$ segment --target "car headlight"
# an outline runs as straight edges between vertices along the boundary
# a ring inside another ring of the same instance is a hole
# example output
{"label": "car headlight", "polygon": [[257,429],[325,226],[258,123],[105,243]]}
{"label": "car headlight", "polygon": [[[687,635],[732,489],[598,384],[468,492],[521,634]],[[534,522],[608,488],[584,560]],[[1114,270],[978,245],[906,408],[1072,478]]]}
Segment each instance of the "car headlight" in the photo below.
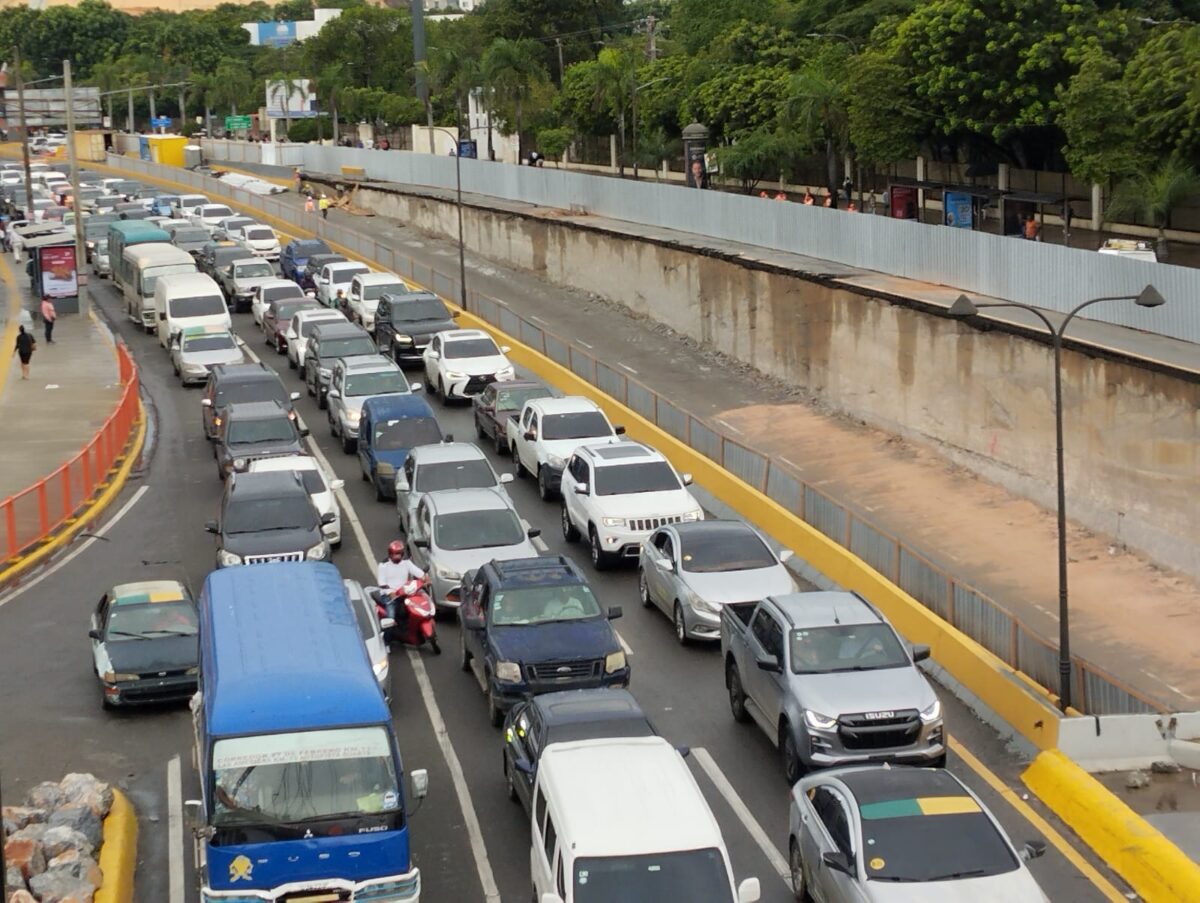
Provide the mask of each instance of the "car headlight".
{"label": "car headlight", "polygon": [[467,378],[467,374],[462,372],[448,370],[446,373],[446,377],[449,379],[462,379]]}
{"label": "car headlight", "polygon": [[623,650],[619,650],[606,656],[605,663],[605,673],[610,674],[620,671],[626,668],[626,657]]}
{"label": "car headlight", "polygon": [[331,370],[327,368],[323,367],[317,367],[319,377],[323,379],[327,379],[331,378]]}
{"label": "car headlight", "polygon": [[551,454],[547,454],[547,463],[552,467],[560,470],[565,467],[565,461],[563,457]]}
{"label": "car headlight", "polygon": [[925,723],[932,723],[938,721],[942,716],[940,700],[935,699],[931,705],[921,710],[920,715],[921,720]]}
{"label": "car headlight", "polygon": [[413,344],[413,338],[411,335],[403,334],[394,334],[394,341],[399,344],[404,344],[409,345]]}
{"label": "car headlight", "polygon": [[681,522],[694,522],[703,520],[703,510],[698,508],[693,511],[685,513],[681,517]]}
{"label": "car headlight", "polygon": [[720,605],[711,602],[692,591],[687,591],[687,598],[690,605],[698,611],[710,614],[718,614],[720,611]]}
{"label": "car headlight", "polygon": [[135,673],[124,673],[120,672],[106,671],[102,676],[102,680],[106,683],[114,683],[122,681],[139,680],[139,675]]}
{"label": "car headlight", "polygon": [[247,460],[244,458],[234,458],[232,464],[233,468],[236,470],[244,470],[247,465]]}
{"label": "car headlight", "polygon": [[434,570],[436,575],[443,580],[456,581],[461,579],[461,574],[451,569],[435,563]]}
{"label": "car headlight", "polygon": [[505,381],[513,379],[515,375],[515,369],[511,366],[508,367],[496,372],[495,376],[498,381]]}
{"label": "car headlight", "polygon": [[347,409],[345,412],[346,420],[357,423],[361,418],[361,410]]}
{"label": "car headlight", "polygon": [[223,549],[218,552],[218,560],[221,566],[232,566],[242,564],[242,560],[241,556]]}
{"label": "car headlight", "polygon": [[813,710],[805,710],[805,721],[810,728],[818,730],[831,730],[836,727],[838,718],[834,717],[830,717]]}
{"label": "car headlight", "polygon": [[624,527],[626,524],[626,519],[613,517],[602,517],[602,522],[605,527]]}
{"label": "car headlight", "polygon": [[495,676],[497,680],[510,683],[520,682],[521,678],[520,665],[515,662],[501,661],[496,664],[495,671]]}
{"label": "car headlight", "polygon": [[394,476],[395,472],[395,466],[385,461],[379,461],[376,466],[377,473],[381,476]]}
{"label": "car headlight", "polygon": [[306,560],[323,560],[328,554],[327,545],[323,542],[319,542],[308,549],[305,554]]}

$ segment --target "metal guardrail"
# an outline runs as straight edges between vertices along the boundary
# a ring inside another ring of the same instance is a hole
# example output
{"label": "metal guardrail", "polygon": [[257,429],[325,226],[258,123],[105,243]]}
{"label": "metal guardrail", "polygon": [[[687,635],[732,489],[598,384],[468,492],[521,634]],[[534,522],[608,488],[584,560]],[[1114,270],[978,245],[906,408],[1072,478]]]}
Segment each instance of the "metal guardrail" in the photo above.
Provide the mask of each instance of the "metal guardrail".
{"label": "metal guardrail", "polygon": [[[611,367],[579,345],[520,316],[504,302],[468,287],[468,311],[549,357],[746,482],[854,554],[943,619],[965,633],[1015,669],[1054,693],[1058,680],[1057,647],[1000,604],[933,563],[928,557],[806,482],[789,467],[726,435],[718,426],[690,414],[648,386]],[[457,273],[445,273],[376,241],[368,233],[332,223],[293,205],[240,190],[207,175],[121,157],[109,157],[109,163],[118,168],[186,183],[203,193],[230,200],[345,247],[408,280],[418,283],[451,300],[460,298]],[[1074,655],[1076,707],[1087,714],[1120,714],[1168,711],[1171,706],[1128,685],[1095,664]]]}

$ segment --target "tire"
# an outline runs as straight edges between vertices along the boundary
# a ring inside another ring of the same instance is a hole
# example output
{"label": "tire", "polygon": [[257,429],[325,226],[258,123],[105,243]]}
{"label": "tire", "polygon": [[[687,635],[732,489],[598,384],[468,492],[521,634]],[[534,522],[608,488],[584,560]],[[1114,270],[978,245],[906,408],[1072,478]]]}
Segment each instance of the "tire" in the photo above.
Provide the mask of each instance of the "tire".
{"label": "tire", "polygon": [[470,664],[472,656],[466,647],[465,636],[465,631],[460,631],[460,669],[464,672],[468,672],[472,669]]}
{"label": "tire", "polygon": [[306,373],[305,376],[305,387],[307,394],[311,397],[315,397],[316,394],[311,384],[310,384]]}
{"label": "tire", "polygon": [[474,418],[475,431],[478,439],[483,440],[487,438],[486,433],[477,415]]}
{"label": "tire", "polygon": [[492,726],[497,728],[501,726],[504,720],[504,711],[497,703],[495,698],[494,691],[490,685],[491,678],[490,674],[488,678],[489,686],[487,694],[487,701],[489,722]]}
{"label": "tire", "polygon": [[501,430],[497,427],[494,439],[495,451],[500,456],[505,456],[509,454],[509,450],[507,442]]}
{"label": "tire", "polygon": [[514,474],[517,479],[524,479],[528,474],[523,465],[519,454],[514,448],[513,452]]}
{"label": "tire", "polygon": [[676,600],[673,611],[673,622],[675,637],[680,646],[690,646],[690,639],[687,634],[687,628],[680,603]]}
{"label": "tire", "polygon": [[[297,364],[291,360],[290,355],[288,358],[288,365],[289,369],[293,370],[297,370]],[[284,353],[283,351],[279,353]]]}
{"label": "tire", "polygon": [[789,842],[789,866],[794,898],[801,903],[808,903],[811,899],[807,889],[807,884],[804,873],[803,864],[800,854],[799,845],[795,838],[791,838]]}
{"label": "tire", "polygon": [[537,479],[539,496],[544,501],[551,501],[555,498],[556,494],[554,490],[549,487],[547,475],[548,468],[539,466]]}
{"label": "tire", "polygon": [[386,502],[388,499],[377,477],[371,479],[375,489],[376,502]]}
{"label": "tire", "polygon": [[506,754],[503,759],[504,763],[504,774],[506,785],[506,791],[509,799],[514,802],[519,802],[518,796],[516,792],[512,770],[509,766]]}
{"label": "tire", "polygon": [[599,571],[607,570],[611,565],[611,556],[602,549],[597,531],[593,527],[589,529],[589,549],[594,568]]}
{"label": "tire", "polygon": [[345,435],[343,430],[343,434],[340,438],[342,451],[347,454],[351,454],[356,450],[357,440],[349,438]]}
{"label": "tire", "polygon": [[437,394],[442,405],[446,407],[450,406],[450,400],[446,393],[443,383],[439,376],[436,395]]}
{"label": "tire", "polygon": [[639,567],[638,576],[638,586],[639,596],[642,606],[646,608],[652,608],[654,604],[649,592],[647,579],[644,570]]}
{"label": "tire", "polygon": [[796,748],[794,736],[789,724],[785,720],[780,727],[779,747],[784,776],[789,787],[794,786],[797,781],[804,776],[806,770]]}
{"label": "tire", "polygon": [[319,387],[316,393],[318,410],[326,410],[328,407],[328,400],[326,395],[321,393]]}
{"label": "tire", "polygon": [[734,720],[739,723],[745,723],[749,721],[749,714],[745,707],[746,697],[741,682],[737,665],[731,661],[726,667],[726,679],[731,713]]}
{"label": "tire", "polygon": [[173,363],[173,368],[175,376],[178,378],[182,375],[177,364]]}
{"label": "tire", "polygon": [[435,655],[440,655],[442,650],[441,649],[439,641],[435,633],[427,640],[432,650]]}
{"label": "tire", "polygon": [[561,527],[564,540],[569,543],[579,542],[580,534],[578,530],[571,521],[568,513],[564,504],[561,508]]}
{"label": "tire", "polygon": [[336,424],[336,419],[333,415],[332,410],[330,410],[328,420],[330,435],[333,438],[338,438],[338,432]]}

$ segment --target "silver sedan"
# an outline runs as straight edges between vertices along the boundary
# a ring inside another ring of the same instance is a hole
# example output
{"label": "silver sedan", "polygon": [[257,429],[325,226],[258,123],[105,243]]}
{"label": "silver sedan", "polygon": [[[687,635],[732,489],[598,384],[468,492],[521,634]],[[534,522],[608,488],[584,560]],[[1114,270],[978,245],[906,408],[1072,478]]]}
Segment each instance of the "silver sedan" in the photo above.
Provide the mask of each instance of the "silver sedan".
{"label": "silver sedan", "polygon": [[175,336],[169,349],[174,370],[184,386],[206,382],[212,367],[219,364],[238,364],[246,362],[242,340],[228,330],[220,327],[197,327],[184,330]]}
{"label": "silver sedan", "polygon": [[644,607],[657,606],[672,619],[677,640],[683,645],[693,640],[716,641],[720,636],[720,614],[723,604],[755,602],[767,596],[796,592],[797,586],[784,564],[793,554],[789,549],[776,555],[753,528],[741,521],[707,520],[699,522],[665,526],[655,531],[643,542],[639,557],[639,594]]}

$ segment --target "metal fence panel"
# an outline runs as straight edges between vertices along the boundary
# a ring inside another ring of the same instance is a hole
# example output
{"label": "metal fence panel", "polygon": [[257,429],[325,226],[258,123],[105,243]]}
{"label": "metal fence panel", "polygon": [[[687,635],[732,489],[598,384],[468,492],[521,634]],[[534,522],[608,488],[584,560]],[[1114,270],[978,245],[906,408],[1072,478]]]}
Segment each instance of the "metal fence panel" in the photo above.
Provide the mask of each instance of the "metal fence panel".
{"label": "metal fence panel", "polygon": [[1156,709],[1108,680],[1100,674],[1085,669],[1083,675],[1084,686],[1083,690],[1086,703],[1086,713],[1096,715],[1121,714],[1135,714],[1154,713]]}
{"label": "metal fence panel", "polygon": [[949,620],[951,612],[947,576],[901,545],[899,552],[900,563],[898,585],[907,593],[945,620]]}
{"label": "metal fence panel", "polygon": [[596,385],[609,396],[623,402],[625,398],[625,376],[602,362],[596,361]]}
{"label": "metal fence panel", "polygon": [[726,438],[723,443],[723,466],[744,482],[757,489],[761,490],[765,486],[767,470],[767,459],[758,452],[748,449]]}
{"label": "metal fence panel", "polygon": [[476,301],[476,306],[475,310],[478,316],[487,323],[494,325],[498,323],[500,307],[495,301],[484,296],[480,296]]}
{"label": "metal fence panel", "polygon": [[574,373],[589,383],[594,384],[595,368],[595,361],[591,357],[572,345],[569,349],[570,367]]}
{"label": "metal fence panel", "polygon": [[1017,627],[1017,661],[1014,666],[1045,688],[1057,688],[1058,680],[1058,656],[1057,649],[1029,632],[1022,624]]}
{"label": "metal fence panel", "polygon": [[806,521],[827,536],[840,544],[846,540],[846,511],[836,503],[817,491],[806,485],[804,491],[804,508]]}
{"label": "metal fence panel", "polygon": [[794,514],[800,514],[803,495],[803,485],[798,479],[780,467],[772,465],[768,469],[766,493],[769,497]]}
{"label": "metal fence panel", "polygon": [[658,425],[676,438],[686,442],[687,438],[687,426],[688,414],[666,400],[659,395],[657,402],[657,409]]}
{"label": "metal fence panel", "polygon": [[690,424],[691,447],[715,462],[721,463],[722,457],[722,436],[696,418],[692,416]]}
{"label": "metal fence panel", "polygon": [[954,626],[971,637],[1005,661],[1011,664],[1016,659],[1012,648],[1013,617],[965,585],[954,584]]}
{"label": "metal fence panel", "polygon": [[636,381],[631,380],[627,381],[627,402],[631,408],[643,417],[652,422],[656,422],[655,401],[655,394],[650,390]]}
{"label": "metal fence panel", "polygon": [[501,306],[499,314],[499,328],[510,335],[519,335],[521,319],[511,309]]}
{"label": "metal fence panel", "polygon": [[520,319],[520,332],[519,336],[522,342],[540,353],[544,351],[543,340],[543,332],[540,328],[526,320]]}
{"label": "metal fence panel", "polygon": [[850,548],[853,553],[881,574],[890,579],[893,575],[895,565],[896,541],[868,524],[856,518],[851,519],[851,541]]}
{"label": "metal fence panel", "polygon": [[570,366],[570,354],[567,344],[557,337],[545,332],[544,337],[545,349],[546,355],[557,363],[563,366]]}

